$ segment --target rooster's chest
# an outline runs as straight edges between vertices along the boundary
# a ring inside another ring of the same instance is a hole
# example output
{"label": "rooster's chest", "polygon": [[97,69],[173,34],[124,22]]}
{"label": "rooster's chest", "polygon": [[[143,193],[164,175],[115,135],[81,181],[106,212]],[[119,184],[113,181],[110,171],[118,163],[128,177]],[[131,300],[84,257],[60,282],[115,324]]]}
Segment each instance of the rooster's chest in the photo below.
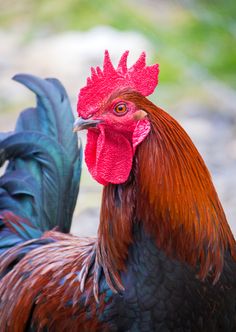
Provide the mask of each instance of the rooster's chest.
{"label": "rooster's chest", "polygon": [[224,286],[216,287],[207,282],[203,283],[196,278],[196,272],[185,264],[167,257],[164,252],[158,250],[155,243],[149,239],[143,237],[130,248],[129,257],[127,264],[127,270],[122,276],[122,280],[126,291],[121,295],[113,296],[110,303],[110,307],[107,312],[111,311],[111,329],[115,331],[156,331],[160,332],[169,331],[203,331],[211,332],[224,331],[234,331],[236,326],[235,323],[235,313],[236,297],[235,288],[229,287],[232,290],[225,292]]}

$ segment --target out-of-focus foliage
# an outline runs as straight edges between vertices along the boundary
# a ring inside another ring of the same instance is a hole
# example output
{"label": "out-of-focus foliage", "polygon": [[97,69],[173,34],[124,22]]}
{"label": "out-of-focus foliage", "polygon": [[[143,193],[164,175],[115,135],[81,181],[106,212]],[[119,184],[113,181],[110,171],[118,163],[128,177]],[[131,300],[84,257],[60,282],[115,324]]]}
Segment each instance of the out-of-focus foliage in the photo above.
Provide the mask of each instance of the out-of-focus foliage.
{"label": "out-of-focus foliage", "polygon": [[184,75],[190,70],[198,75],[211,75],[231,86],[236,87],[235,69],[236,65],[236,24],[234,19],[236,15],[236,2],[232,0],[225,1],[221,0],[202,0],[198,1],[194,0],[167,1],[161,0],[138,1],[126,0],[95,0],[91,1],[83,0],[68,0],[64,1],[50,0],[11,0],[1,3],[0,18],[0,24],[6,28],[14,25],[23,24],[28,26],[25,42],[37,34],[58,32],[73,29],[85,30],[97,25],[109,25],[122,30],[130,29],[139,31],[148,37],[156,48],[156,57],[161,64],[161,71],[160,78],[163,83],[183,84]]}

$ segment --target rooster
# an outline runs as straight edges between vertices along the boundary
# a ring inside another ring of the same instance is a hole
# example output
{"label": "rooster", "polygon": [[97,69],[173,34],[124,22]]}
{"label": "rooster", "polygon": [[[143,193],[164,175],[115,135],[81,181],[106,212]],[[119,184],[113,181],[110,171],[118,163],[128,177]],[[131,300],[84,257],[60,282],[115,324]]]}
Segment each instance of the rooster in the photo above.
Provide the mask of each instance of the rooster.
{"label": "rooster", "polygon": [[1,331],[159,331],[201,331],[205,332],[236,331],[236,251],[235,241],[208,171],[199,153],[186,133],[173,118],[146,98],[157,87],[158,65],[147,66],[144,52],[133,66],[127,67],[128,52],[124,53],[115,69],[106,50],[103,68],[92,69],[86,86],[80,90],[78,101],[78,117],[73,131],[88,130],[84,159],[93,178],[104,186],[99,227],[97,238],[78,238],[55,231],[46,232],[40,238],[19,244],[3,253],[1,265],[2,282],[0,288]]}

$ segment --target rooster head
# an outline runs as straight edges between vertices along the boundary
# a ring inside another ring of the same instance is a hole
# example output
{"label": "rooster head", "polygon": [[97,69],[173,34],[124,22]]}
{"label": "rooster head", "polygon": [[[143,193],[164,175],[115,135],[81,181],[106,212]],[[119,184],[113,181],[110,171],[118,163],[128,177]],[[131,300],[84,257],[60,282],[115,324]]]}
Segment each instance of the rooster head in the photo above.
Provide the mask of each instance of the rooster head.
{"label": "rooster head", "polygon": [[119,62],[117,69],[114,68],[110,59],[108,51],[105,51],[103,70],[98,67],[95,69],[91,67],[91,76],[87,80],[87,85],[81,89],[79,93],[77,110],[79,117],[75,122],[74,131],[88,129],[87,140],[85,151],[85,161],[92,176],[100,183],[104,185],[111,183],[117,184],[123,183],[128,179],[132,166],[133,158],[136,148],[147,136],[150,130],[150,123],[146,111],[136,104],[132,97],[133,93],[144,97],[150,95],[154,90],[158,82],[158,65],[146,66],[146,56],[143,52],[136,63],[127,69],[127,62],[128,50],[123,54]]}

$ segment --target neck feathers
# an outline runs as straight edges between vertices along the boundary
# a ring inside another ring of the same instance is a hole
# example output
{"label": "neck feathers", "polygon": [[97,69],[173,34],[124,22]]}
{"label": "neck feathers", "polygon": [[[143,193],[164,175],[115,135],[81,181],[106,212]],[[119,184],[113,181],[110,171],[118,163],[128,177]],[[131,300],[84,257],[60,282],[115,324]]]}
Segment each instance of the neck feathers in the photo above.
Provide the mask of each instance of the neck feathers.
{"label": "neck feathers", "polygon": [[210,274],[215,282],[219,279],[224,263],[224,253],[229,250],[236,260],[235,241],[228,224],[222,207],[212,182],[211,177],[202,158],[189,137],[179,124],[169,115],[146,99],[138,94],[131,98],[139,108],[147,112],[152,127],[149,135],[138,147],[134,158],[132,171],[127,183],[120,185],[109,185],[104,188],[98,239],[99,253],[99,259],[102,266],[107,266],[111,272],[111,281],[116,278],[120,283],[118,272],[125,269],[125,263],[128,253],[128,247],[132,242],[132,235],[133,223],[142,222],[146,232],[155,238],[158,247],[172,257],[183,261],[193,266],[199,265],[199,277],[203,279]]}
{"label": "neck feathers", "polygon": [[[230,250],[232,255],[236,259],[235,242],[228,224],[222,207],[213,184],[208,170],[202,158],[189,137],[180,125],[168,114],[151,103],[147,101],[152,130],[137,154],[138,173],[137,184],[139,191],[137,191],[137,217],[144,222],[147,231],[156,237],[158,247],[162,248],[167,253],[194,266],[200,264],[199,277],[203,280],[210,272],[215,283],[219,278],[223,267],[225,251]],[[145,202],[149,202],[149,207],[145,208]]]}
{"label": "neck feathers", "polygon": [[98,235],[98,246],[97,250],[98,256],[98,262],[102,267],[106,277],[109,287],[115,292],[123,291],[123,287],[121,283],[119,272],[125,269],[125,262],[128,255],[128,248],[132,241],[133,218],[135,214],[135,190],[132,182],[121,185],[116,185],[110,184],[104,187],[102,201],[101,214]]}

